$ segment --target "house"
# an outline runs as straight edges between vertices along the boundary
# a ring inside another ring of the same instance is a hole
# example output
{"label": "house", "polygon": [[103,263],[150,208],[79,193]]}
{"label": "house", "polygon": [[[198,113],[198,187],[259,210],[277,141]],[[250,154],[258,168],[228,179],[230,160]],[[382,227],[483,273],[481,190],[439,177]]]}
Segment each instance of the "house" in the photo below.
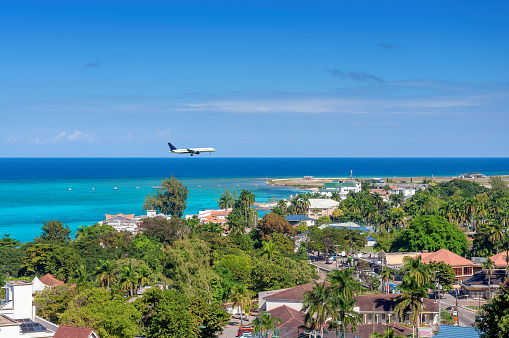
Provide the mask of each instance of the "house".
{"label": "house", "polygon": [[119,213],[115,215],[105,214],[105,221],[99,222],[99,224],[106,224],[111,226],[118,232],[122,231],[126,231],[132,233],[133,235],[138,233],[140,224],[141,223],[139,219],[135,219],[135,215],[131,214],[127,215]]}
{"label": "house", "polygon": [[200,223],[218,223],[222,224],[222,225],[227,223],[227,221],[226,217],[231,213],[233,209],[231,208],[227,208],[229,209],[207,209],[203,211],[199,211],[198,218],[200,219]]}
{"label": "house", "polygon": [[497,268],[505,268],[509,265],[507,264],[508,256],[508,251],[504,251],[490,257],[491,260]]}
{"label": "house", "polygon": [[464,338],[481,338],[480,334],[477,332],[475,328],[471,327],[465,327],[445,325],[440,325],[439,329],[439,333],[432,337],[437,338],[455,338],[459,337]]}
{"label": "house", "polygon": [[65,283],[64,282],[57,279],[49,273],[39,278],[36,275],[32,281],[32,293],[36,293],[35,292],[44,290],[45,287],[52,287],[58,285],[62,285]]}
{"label": "house", "polygon": [[322,216],[332,216],[333,211],[339,206],[339,202],[335,201],[331,199],[309,199],[308,217],[315,219],[317,219]]}
{"label": "house", "polygon": [[[356,304],[353,310],[362,316],[362,324],[382,324],[386,325],[393,322],[397,323],[401,321],[395,314],[396,298],[400,294],[395,293],[391,294],[359,295],[355,296]],[[304,293],[312,290],[314,283],[310,283],[283,290],[263,297],[262,300],[259,294],[260,304],[264,304],[266,311],[270,312],[278,307],[285,306],[296,311],[301,311],[303,307],[303,297]],[[438,324],[439,318],[439,305],[430,299],[423,299],[425,310],[421,315],[421,323],[428,325],[434,325]],[[403,319],[403,323],[411,323],[410,316],[408,312]]]}
{"label": "house", "polygon": [[1,300],[0,309],[0,338],[40,338],[53,337],[55,332],[58,328],[58,326],[35,315],[35,309],[32,303],[32,283],[24,280],[17,280],[13,281],[6,281],[5,287],[6,298]]}
{"label": "house", "polygon": [[434,261],[438,262],[442,262],[452,267],[455,273],[455,280],[458,281],[473,275],[475,271],[476,272],[481,270],[481,267],[475,264],[471,261],[456,254],[446,249],[441,249],[437,251],[429,253],[430,252],[423,252],[420,254],[422,263],[428,264]]}
{"label": "house", "polygon": [[377,243],[376,239],[370,236],[369,236],[366,238],[367,244],[364,246],[368,247],[372,247]]}
{"label": "house", "polygon": [[342,200],[346,199],[349,192],[351,191],[356,193],[361,191],[361,182],[341,182],[336,180],[331,183],[324,183],[323,188],[319,190],[319,193],[328,197],[331,197],[334,192],[338,192]]}
{"label": "house", "polygon": [[296,227],[299,226],[303,221],[308,227],[313,226],[314,226],[315,222],[315,219],[308,217],[304,215],[287,215],[289,216],[285,216],[285,219],[294,227]]}
{"label": "house", "polygon": [[90,328],[76,327],[71,326],[61,325],[58,329],[53,338],[99,338],[99,336],[94,330]]}
{"label": "house", "polygon": [[382,250],[379,254],[379,257],[382,264],[387,265],[388,265],[393,268],[398,268],[402,267],[404,263],[403,262],[405,257],[408,257],[413,258],[419,255],[421,253],[419,252],[403,252],[387,253]]}
{"label": "house", "polygon": [[482,298],[488,299],[491,291],[491,296],[497,293],[500,286],[506,279],[506,269],[500,269],[498,270],[492,270],[490,275],[487,270],[483,270],[474,274],[473,276],[465,278],[461,282],[461,288],[462,292],[472,298]]}

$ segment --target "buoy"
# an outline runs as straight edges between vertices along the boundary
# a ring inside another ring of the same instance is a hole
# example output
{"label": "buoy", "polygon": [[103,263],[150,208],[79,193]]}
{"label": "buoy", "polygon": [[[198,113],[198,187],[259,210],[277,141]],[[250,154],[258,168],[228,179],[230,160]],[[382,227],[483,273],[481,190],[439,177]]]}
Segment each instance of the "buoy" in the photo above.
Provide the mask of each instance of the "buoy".
{"label": "buoy", "polygon": [[92,188],[92,190],[95,190],[95,188]]}
{"label": "buoy", "polygon": [[217,186],[220,187],[220,185]]}
{"label": "buoy", "polygon": [[136,187],[136,189],[139,189],[139,187]]}
{"label": "buoy", "polygon": [[201,188],[201,185],[199,185],[198,188]]}
{"label": "buoy", "polygon": [[69,188],[68,190],[71,191],[73,189]]}
{"label": "buoy", "polygon": [[257,187],[257,184],[253,185],[256,187]]}
{"label": "buoy", "polygon": [[239,187],[239,185],[236,186]]}
{"label": "buoy", "polygon": [[114,187],[114,190],[117,190],[117,187]]}

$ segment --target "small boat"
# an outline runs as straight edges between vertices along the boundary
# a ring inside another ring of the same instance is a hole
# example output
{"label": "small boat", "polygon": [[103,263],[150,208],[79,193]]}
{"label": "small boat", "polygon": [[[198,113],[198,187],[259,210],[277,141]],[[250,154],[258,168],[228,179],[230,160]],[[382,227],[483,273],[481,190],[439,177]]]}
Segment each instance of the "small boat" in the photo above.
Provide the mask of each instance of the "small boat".
{"label": "small boat", "polygon": [[239,187],[239,185],[236,186]]}
{"label": "small boat", "polygon": [[139,189],[139,187],[136,187],[136,189]]}
{"label": "small boat", "polygon": [[161,189],[161,187],[159,186],[151,186],[151,188],[157,189]]}
{"label": "small boat", "polygon": [[253,185],[256,187],[257,187],[257,184]]}
{"label": "small boat", "polygon": [[92,190],[95,190],[95,188],[92,188]]}
{"label": "small boat", "polygon": [[114,187],[114,190],[117,190],[117,187]]}
{"label": "small boat", "polygon": [[217,186],[220,187],[220,185]]}
{"label": "small boat", "polygon": [[69,188],[68,190],[71,191],[73,189]]}
{"label": "small boat", "polygon": [[199,185],[198,188],[201,188],[201,185]]}

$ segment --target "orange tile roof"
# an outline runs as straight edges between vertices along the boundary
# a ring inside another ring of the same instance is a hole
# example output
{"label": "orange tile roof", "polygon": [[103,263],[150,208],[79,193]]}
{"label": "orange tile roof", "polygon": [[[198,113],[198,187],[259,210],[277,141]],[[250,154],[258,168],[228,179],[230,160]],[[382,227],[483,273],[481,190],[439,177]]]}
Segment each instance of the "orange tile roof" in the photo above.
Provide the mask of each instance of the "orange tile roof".
{"label": "orange tile roof", "polygon": [[506,256],[507,258],[508,252],[509,251],[504,251],[490,257],[491,261],[493,262],[495,266],[499,267],[501,266],[506,267],[507,265]]}
{"label": "orange tile roof", "polygon": [[422,262],[428,264],[433,261],[442,262],[451,266],[456,266],[475,265],[473,262],[454,253],[446,249],[441,249],[437,251],[430,253],[422,253],[420,254]]}
{"label": "orange tile roof", "polygon": [[52,286],[65,284],[64,282],[57,279],[49,273],[39,278],[40,281],[44,284],[48,286]]}
{"label": "orange tile roof", "polygon": [[107,214],[104,216],[106,216],[106,220],[107,220],[114,217],[121,216],[119,217],[124,217],[129,219],[133,219],[134,215],[134,214],[125,215],[120,213],[120,214],[115,215],[111,215]]}

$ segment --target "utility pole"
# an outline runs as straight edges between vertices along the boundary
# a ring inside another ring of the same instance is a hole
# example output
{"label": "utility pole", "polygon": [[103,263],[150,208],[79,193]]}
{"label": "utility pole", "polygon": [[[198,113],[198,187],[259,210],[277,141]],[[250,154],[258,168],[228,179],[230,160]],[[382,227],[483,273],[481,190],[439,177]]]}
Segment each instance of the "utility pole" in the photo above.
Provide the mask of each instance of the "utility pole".
{"label": "utility pole", "polygon": [[457,326],[459,326],[460,325],[459,320],[459,315],[458,300],[458,289],[456,289],[456,308]]}

